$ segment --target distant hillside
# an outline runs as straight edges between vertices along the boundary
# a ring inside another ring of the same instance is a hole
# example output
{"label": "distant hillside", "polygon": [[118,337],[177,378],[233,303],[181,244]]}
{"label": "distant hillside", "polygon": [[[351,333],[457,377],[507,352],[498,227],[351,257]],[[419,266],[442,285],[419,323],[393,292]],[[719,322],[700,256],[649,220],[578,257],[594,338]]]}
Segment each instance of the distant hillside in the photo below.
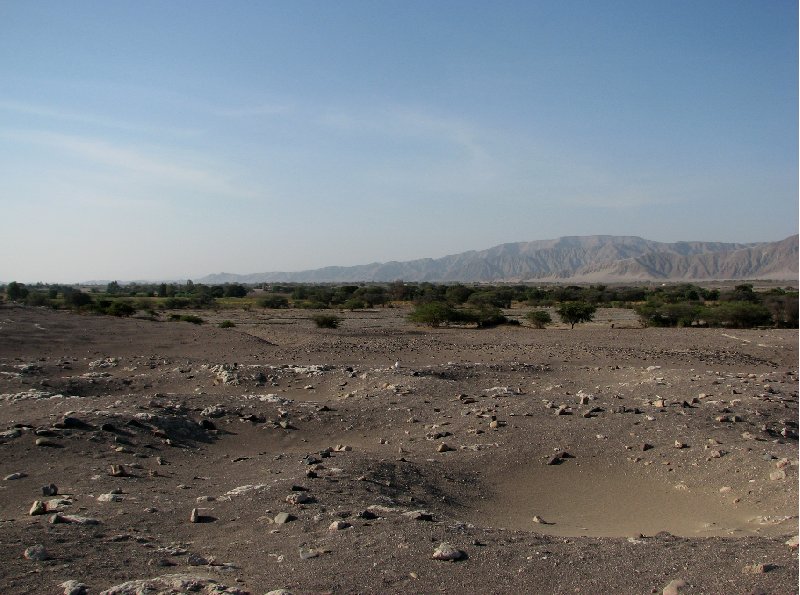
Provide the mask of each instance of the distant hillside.
{"label": "distant hillside", "polygon": [[622,282],[651,280],[674,281],[690,281],[739,279],[798,280],[798,234],[778,242],[742,244],[737,243],[695,242],[662,243],[631,236],[572,236],[549,240],[504,244],[480,251],[471,251],[435,259],[430,258],[401,262],[376,263],[347,267],[331,267],[295,272],[273,272],[242,275],[223,273],[209,275],[199,280],[204,283],[311,282],[353,282],[368,281],[387,282],[395,280],[441,282],[520,282],[524,281],[585,282]]}

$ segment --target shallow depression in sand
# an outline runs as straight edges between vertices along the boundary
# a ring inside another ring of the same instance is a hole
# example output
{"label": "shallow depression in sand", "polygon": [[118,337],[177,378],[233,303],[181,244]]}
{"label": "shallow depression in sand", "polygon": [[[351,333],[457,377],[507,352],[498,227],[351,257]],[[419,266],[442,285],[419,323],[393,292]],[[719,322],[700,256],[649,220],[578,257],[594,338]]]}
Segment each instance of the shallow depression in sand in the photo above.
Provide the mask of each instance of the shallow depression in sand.
{"label": "shallow depression in sand", "polygon": [[[555,466],[539,466],[524,468],[492,483],[496,490],[495,496],[479,505],[477,522],[507,529],[526,530],[561,536],[625,537],[640,534],[653,535],[663,530],[684,537],[713,536],[782,535],[797,530],[797,512],[761,509],[756,506],[733,502],[737,494],[712,492],[702,487],[674,483],[634,470],[611,466],[582,466],[573,461]],[[538,516],[544,523],[536,523],[533,516]]]}

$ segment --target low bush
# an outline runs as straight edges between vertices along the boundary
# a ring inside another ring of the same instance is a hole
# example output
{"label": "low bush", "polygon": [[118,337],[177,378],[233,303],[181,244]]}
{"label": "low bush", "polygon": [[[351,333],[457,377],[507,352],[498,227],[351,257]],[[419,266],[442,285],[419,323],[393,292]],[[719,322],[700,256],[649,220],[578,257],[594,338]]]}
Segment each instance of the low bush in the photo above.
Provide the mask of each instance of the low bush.
{"label": "low bush", "polygon": [[437,327],[446,323],[455,322],[458,318],[458,314],[454,308],[444,302],[433,301],[420,304],[410,313],[409,318],[411,321],[423,324],[432,327]]}
{"label": "low bush", "polygon": [[180,315],[179,320],[190,323],[195,324],[203,324],[203,319],[198,316],[194,315]]}
{"label": "low bush", "polygon": [[342,303],[342,308],[350,310],[363,309],[367,307],[366,302],[359,298],[351,298]]}
{"label": "low bush", "polygon": [[535,328],[539,329],[543,329],[548,324],[552,323],[552,318],[548,311],[541,310],[536,310],[528,313],[525,317]]}
{"label": "low bush", "polygon": [[283,296],[277,295],[268,295],[261,298],[257,301],[257,305],[263,308],[275,309],[282,308],[286,308],[289,306],[289,302],[287,298]]}
{"label": "low bush", "polygon": [[25,298],[26,305],[33,306],[46,306],[50,305],[50,301],[47,294],[40,292],[34,291],[30,291]]}
{"label": "low bush", "polygon": [[121,301],[115,301],[105,308],[105,313],[109,315],[120,317],[127,317],[132,315],[136,312],[136,308],[131,305],[130,303]]}
{"label": "low bush", "polygon": [[317,327],[322,328],[329,328],[333,329],[338,328],[341,322],[341,318],[334,315],[323,314],[319,314],[312,317],[312,319],[315,323]]}
{"label": "low bush", "polygon": [[236,326],[234,322],[230,320],[225,320],[221,322],[220,321],[219,326],[221,328],[232,328]]}
{"label": "low bush", "polygon": [[294,307],[301,309],[328,309],[328,304],[320,301],[310,300],[301,300],[294,302]]}

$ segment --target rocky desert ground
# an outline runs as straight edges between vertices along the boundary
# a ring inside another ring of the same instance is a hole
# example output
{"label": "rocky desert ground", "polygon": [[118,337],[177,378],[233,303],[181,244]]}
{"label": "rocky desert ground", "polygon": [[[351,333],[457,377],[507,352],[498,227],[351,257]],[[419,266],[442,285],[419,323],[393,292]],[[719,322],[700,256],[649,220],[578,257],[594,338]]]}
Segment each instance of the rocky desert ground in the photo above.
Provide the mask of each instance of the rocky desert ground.
{"label": "rocky desert ground", "polygon": [[[599,311],[594,323],[568,327],[424,328],[408,322],[403,307],[344,313],[339,329],[317,329],[306,310],[202,311],[205,324],[87,315],[45,309],[2,306],[0,320],[0,592],[8,594],[251,593],[482,593],[796,593],[798,589],[798,336],[797,330],[642,329],[628,311]],[[233,320],[234,328],[219,328],[222,319]]]}

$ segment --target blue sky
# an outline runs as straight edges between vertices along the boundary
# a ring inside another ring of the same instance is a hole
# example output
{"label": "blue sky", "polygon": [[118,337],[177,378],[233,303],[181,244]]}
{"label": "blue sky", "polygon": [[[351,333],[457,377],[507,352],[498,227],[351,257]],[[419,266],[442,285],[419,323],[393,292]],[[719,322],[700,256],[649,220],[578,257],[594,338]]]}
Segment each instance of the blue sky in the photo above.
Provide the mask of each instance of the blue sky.
{"label": "blue sky", "polygon": [[91,279],[194,279],[213,272],[251,273],[440,256],[509,242],[595,234],[636,235],[655,240],[766,241],[782,239],[798,230],[798,6],[790,0],[420,1],[79,1],[0,1],[0,280],[74,282]]}

